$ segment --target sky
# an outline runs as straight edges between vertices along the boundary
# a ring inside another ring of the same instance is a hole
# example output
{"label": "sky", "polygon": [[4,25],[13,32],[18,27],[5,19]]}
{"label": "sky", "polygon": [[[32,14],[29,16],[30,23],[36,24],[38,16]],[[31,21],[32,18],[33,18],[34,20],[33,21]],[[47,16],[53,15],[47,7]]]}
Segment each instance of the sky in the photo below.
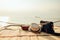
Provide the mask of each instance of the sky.
{"label": "sky", "polygon": [[[34,22],[37,23],[39,23],[40,20],[44,20],[53,21],[60,20],[60,0],[0,0],[0,16],[5,16],[10,17],[9,21],[10,19],[10,22],[21,23],[26,23],[26,24]],[[37,16],[41,18],[37,18],[34,16]],[[55,23],[58,24],[60,23]]]}

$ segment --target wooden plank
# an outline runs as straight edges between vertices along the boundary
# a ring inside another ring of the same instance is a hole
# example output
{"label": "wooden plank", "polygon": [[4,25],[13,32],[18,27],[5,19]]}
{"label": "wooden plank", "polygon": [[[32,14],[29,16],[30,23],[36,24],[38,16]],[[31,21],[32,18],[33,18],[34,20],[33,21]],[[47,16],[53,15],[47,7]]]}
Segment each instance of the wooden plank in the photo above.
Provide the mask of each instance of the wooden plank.
{"label": "wooden plank", "polygon": [[38,36],[38,39],[41,40],[49,40],[45,38],[41,36],[42,37]]}
{"label": "wooden plank", "polygon": [[[19,29],[14,31],[13,30],[3,30],[3,31],[0,31],[0,40],[60,40],[60,38],[58,37],[47,34],[45,33],[36,34],[32,32],[29,32],[29,31],[23,31],[22,29]],[[7,37],[1,37],[1,36],[7,36]],[[36,35],[40,35],[40,36],[36,36]],[[13,36],[13,37],[10,37],[10,36]],[[33,37],[32,35],[34,35]],[[15,28],[14,28],[15,29]],[[15,36],[15,37],[14,37]]]}
{"label": "wooden plank", "polygon": [[50,36],[53,38],[57,40],[60,40],[60,38],[59,38],[55,36]]}
{"label": "wooden plank", "polygon": [[31,40],[40,40],[36,37],[38,36],[31,36]]}
{"label": "wooden plank", "polygon": [[21,37],[21,40],[27,40],[27,37]]}
{"label": "wooden plank", "polygon": [[9,38],[9,40],[18,40],[18,37],[12,37],[14,38]]}

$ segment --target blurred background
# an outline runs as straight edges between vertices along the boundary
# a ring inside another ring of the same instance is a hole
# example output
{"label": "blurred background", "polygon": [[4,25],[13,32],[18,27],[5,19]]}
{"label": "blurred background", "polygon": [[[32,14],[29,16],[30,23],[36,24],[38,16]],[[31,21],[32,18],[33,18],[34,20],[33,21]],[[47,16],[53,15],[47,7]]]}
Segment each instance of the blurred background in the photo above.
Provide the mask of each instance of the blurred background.
{"label": "blurred background", "polygon": [[[54,21],[60,20],[60,0],[0,0],[0,21],[9,22],[11,22],[23,24],[28,24],[33,23],[31,22],[38,23],[39,25],[40,20]],[[54,24],[60,26],[60,22],[56,23]],[[41,18],[38,18],[39,17]]]}

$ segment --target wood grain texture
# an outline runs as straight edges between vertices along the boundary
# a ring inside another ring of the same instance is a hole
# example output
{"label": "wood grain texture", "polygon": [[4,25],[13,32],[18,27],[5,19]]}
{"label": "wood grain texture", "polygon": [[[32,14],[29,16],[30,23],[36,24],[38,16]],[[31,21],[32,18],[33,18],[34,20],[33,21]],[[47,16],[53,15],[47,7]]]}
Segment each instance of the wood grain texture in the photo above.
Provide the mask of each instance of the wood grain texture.
{"label": "wood grain texture", "polygon": [[[20,28],[21,29],[14,30],[16,29],[12,30],[6,30],[8,29],[0,31],[0,40],[60,40],[60,37],[51,35],[46,33],[41,32],[43,33],[35,33],[27,31],[25,31]],[[57,29],[56,33],[58,31]],[[59,32],[60,32],[60,31],[59,30]]]}

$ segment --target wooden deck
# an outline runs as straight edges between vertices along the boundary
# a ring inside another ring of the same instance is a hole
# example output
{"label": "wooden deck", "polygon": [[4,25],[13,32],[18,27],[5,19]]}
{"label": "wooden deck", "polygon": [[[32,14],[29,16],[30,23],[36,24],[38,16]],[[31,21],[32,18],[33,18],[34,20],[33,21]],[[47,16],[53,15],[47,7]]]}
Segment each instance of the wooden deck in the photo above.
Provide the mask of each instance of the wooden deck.
{"label": "wooden deck", "polygon": [[23,31],[20,27],[16,28],[13,27],[12,29],[14,30],[10,30],[4,29],[5,30],[0,30],[0,40],[60,40],[60,37],[51,35],[50,34],[42,33],[37,34],[39,33],[35,33],[27,31]]}

